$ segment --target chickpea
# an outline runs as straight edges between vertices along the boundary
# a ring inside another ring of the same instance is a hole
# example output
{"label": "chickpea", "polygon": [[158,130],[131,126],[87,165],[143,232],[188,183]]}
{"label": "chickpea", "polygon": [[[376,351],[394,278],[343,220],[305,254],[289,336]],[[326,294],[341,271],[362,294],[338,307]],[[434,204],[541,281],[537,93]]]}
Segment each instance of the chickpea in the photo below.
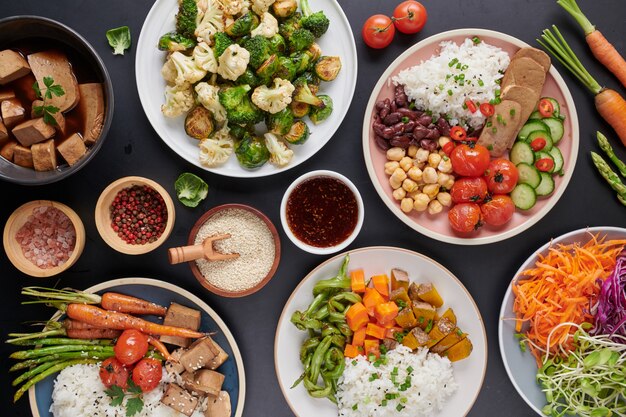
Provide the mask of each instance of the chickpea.
{"label": "chickpea", "polygon": [[436,168],[440,163],[442,159],[442,157],[437,153],[431,153],[428,158],[428,165],[434,168]]}
{"label": "chickpea", "polygon": [[402,188],[398,188],[393,191],[392,195],[395,200],[399,201],[405,198],[407,194],[406,190]]}
{"label": "chickpea", "polygon": [[414,181],[409,178],[408,178],[404,180],[402,184],[402,187],[405,191],[410,192],[414,191],[418,188],[418,184]]}
{"label": "chickpea", "polygon": [[440,172],[438,173],[437,184],[438,184],[443,187],[445,187],[445,185],[449,180],[451,177],[450,175],[445,173]]}
{"label": "chickpea", "polygon": [[420,188],[418,187],[417,189],[409,193],[406,195],[414,200],[416,199],[418,195],[422,194],[422,192]]}
{"label": "chickpea", "polygon": [[442,204],[436,199],[429,202],[428,207],[428,213],[432,215],[440,213],[443,209],[443,208]]}
{"label": "chickpea", "polygon": [[396,189],[401,187],[403,181],[408,177],[402,168],[397,168],[392,174],[389,179],[389,182],[393,189]]}
{"label": "chickpea", "polygon": [[442,186],[448,190],[451,190],[455,182],[455,180],[453,176],[450,176],[450,177],[446,183]]}
{"label": "chickpea", "polygon": [[416,166],[412,166],[408,171],[407,173],[408,177],[414,181],[418,182],[422,180],[423,173],[421,169]]}
{"label": "chickpea", "polygon": [[423,171],[422,180],[423,180],[425,184],[434,184],[437,182],[438,176],[437,172],[436,172],[435,168],[428,166],[430,167],[426,167]]}
{"label": "chickpea", "polygon": [[421,148],[417,150],[415,157],[415,158],[418,163],[426,162],[430,153],[428,150]]}
{"label": "chickpea", "polygon": [[437,166],[438,170],[444,173],[451,173],[452,171],[452,166],[451,159],[447,156],[443,156]]}
{"label": "chickpea", "polygon": [[406,173],[413,165],[413,159],[409,157],[405,156],[399,161],[399,165]]}
{"label": "chickpea", "polygon": [[438,140],[438,144],[440,148],[443,148],[447,143],[451,142],[451,139],[447,136],[440,136]]}
{"label": "chickpea", "polygon": [[395,161],[387,161],[384,166],[385,170],[385,174],[390,175],[392,175],[394,171],[398,168],[400,167],[399,162]]}
{"label": "chickpea", "polygon": [[421,212],[425,211],[429,205],[430,199],[426,194],[421,193],[417,195],[414,201],[413,207],[416,211]]}
{"label": "chickpea", "polygon": [[388,148],[386,155],[388,160],[395,161],[400,161],[405,155],[405,151],[403,148],[397,147],[393,147],[389,149]]}
{"label": "chickpea", "polygon": [[405,198],[401,200],[401,202],[400,207],[403,212],[408,213],[412,211],[413,209],[413,200],[410,198]]}
{"label": "chickpea", "polygon": [[436,200],[443,206],[449,207],[451,204],[451,195],[447,192],[439,192],[436,197]]}
{"label": "chickpea", "polygon": [[422,192],[428,196],[431,201],[435,198],[439,191],[440,187],[438,184],[428,184],[423,187]]}
{"label": "chickpea", "polygon": [[406,152],[409,157],[414,158],[416,155],[419,148],[418,147],[414,145],[410,145],[407,150],[407,152]]}

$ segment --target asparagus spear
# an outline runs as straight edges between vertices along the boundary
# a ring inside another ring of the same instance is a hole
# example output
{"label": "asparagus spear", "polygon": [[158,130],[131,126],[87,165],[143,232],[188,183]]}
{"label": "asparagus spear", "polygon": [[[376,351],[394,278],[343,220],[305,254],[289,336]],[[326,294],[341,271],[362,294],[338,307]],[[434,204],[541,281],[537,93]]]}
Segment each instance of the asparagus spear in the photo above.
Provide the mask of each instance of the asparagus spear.
{"label": "asparagus spear", "polygon": [[626,187],[618,176],[610,167],[602,157],[594,152],[591,152],[593,162],[599,172],[611,187],[615,192],[616,190],[619,201],[626,206]]}
{"label": "asparagus spear", "polygon": [[34,368],[30,369],[19,376],[12,381],[12,386],[16,386],[38,374],[59,363],[64,360],[58,360],[56,361],[46,362],[41,364]]}
{"label": "asparagus spear", "polygon": [[75,351],[76,352],[99,351],[110,350],[110,346],[86,345],[60,345],[56,346],[51,346],[29,350],[13,352],[9,357],[13,359],[27,359],[55,354]]}
{"label": "asparagus spear", "polygon": [[626,177],[626,164],[616,156],[608,140],[602,133],[598,131],[597,133],[597,137],[600,148],[604,151],[609,158],[616,166],[623,177]]}
{"label": "asparagus spear", "polygon": [[107,339],[93,339],[89,340],[85,339],[57,338],[44,338],[40,339],[35,339],[19,340],[13,339],[7,340],[7,343],[23,346],[27,346],[31,345],[35,346],[42,345],[104,345],[108,346],[113,344],[113,340]]}
{"label": "asparagus spear", "polygon": [[114,356],[114,352],[112,348],[96,351],[87,352],[81,351],[77,351],[53,354],[36,358],[26,360],[14,364],[9,370],[10,372],[28,368],[34,366],[48,362],[61,360],[80,359],[105,359]]}

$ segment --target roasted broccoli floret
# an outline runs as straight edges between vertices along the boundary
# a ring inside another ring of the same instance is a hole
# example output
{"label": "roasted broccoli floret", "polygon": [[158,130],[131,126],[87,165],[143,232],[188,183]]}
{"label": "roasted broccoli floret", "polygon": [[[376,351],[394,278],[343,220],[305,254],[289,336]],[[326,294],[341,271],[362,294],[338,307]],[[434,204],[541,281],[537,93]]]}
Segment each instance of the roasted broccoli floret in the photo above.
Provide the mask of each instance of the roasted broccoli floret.
{"label": "roasted broccoli floret", "polygon": [[265,164],[270,159],[270,153],[263,139],[255,136],[247,135],[237,143],[235,151],[236,156],[241,166],[247,169],[252,169],[257,168]]}
{"label": "roasted broccoli floret", "polygon": [[313,12],[312,11],[309,5],[308,0],[300,0],[300,5],[303,15],[301,22],[302,27],[307,29],[317,38],[321,37],[328,29],[330,22],[328,18],[325,15],[323,11]]}
{"label": "roasted broccoli floret", "polygon": [[170,32],[163,35],[159,40],[158,44],[158,48],[163,51],[168,51],[170,52],[187,50],[193,48],[196,44],[195,40],[190,39],[175,32]]}
{"label": "roasted broccoli floret", "polygon": [[289,131],[283,138],[288,142],[292,144],[302,144],[308,139],[310,132],[307,124],[304,121],[300,120],[294,123]]}
{"label": "roasted broccoli floret", "polygon": [[213,41],[214,43],[214,53],[216,58],[219,58],[226,49],[234,43],[232,39],[229,36],[222,32],[219,32],[214,35]]}
{"label": "roasted broccoli floret", "polygon": [[310,89],[306,77],[301,76],[296,79],[294,83],[295,89],[293,96],[294,100],[299,102],[306,103],[312,106],[322,108],[324,107],[324,102],[319,98],[312,93]]}
{"label": "roasted broccoli floret", "polygon": [[282,56],[278,58],[278,64],[275,72],[274,72],[273,76],[276,77],[291,81],[296,77],[297,68],[292,59]]}
{"label": "roasted broccoli floret", "polygon": [[249,68],[247,68],[245,72],[234,82],[239,85],[243,84],[247,84],[253,88],[259,85],[260,85],[261,82],[258,76]]}
{"label": "roasted broccoli floret", "polygon": [[304,28],[297,28],[288,38],[290,51],[295,52],[304,50],[310,47],[314,43],[315,39],[314,35],[308,30]]}
{"label": "roasted broccoli floret", "polygon": [[248,34],[255,28],[259,25],[259,18],[253,12],[248,12],[235,20],[224,29],[227,35],[235,37],[239,37]]}
{"label": "roasted broccoli floret", "polygon": [[295,30],[301,27],[301,20],[302,16],[298,11],[290,17],[284,21],[279,25],[279,32],[285,39],[289,39]]}
{"label": "roasted broccoli floret", "polygon": [[322,56],[315,65],[315,73],[318,77],[324,81],[333,81],[337,76],[342,66],[340,58],[337,56]]}
{"label": "roasted broccoli floret", "polygon": [[294,123],[294,115],[290,108],[288,107],[277,113],[273,114],[270,113],[266,114],[265,123],[269,132],[280,135],[286,135],[289,131],[291,127]]}
{"label": "roasted broccoli floret", "polygon": [[317,96],[324,103],[324,107],[320,108],[316,107],[311,108],[309,115],[310,120],[316,125],[322,122],[328,118],[331,114],[333,110],[333,103],[331,97],[327,95],[321,94]]}
{"label": "roasted broccoli floret", "polygon": [[178,13],[176,16],[176,31],[183,36],[190,39],[195,38],[194,33],[197,25],[198,9],[196,0],[181,0],[179,3],[179,8]]}
{"label": "roasted broccoli floret", "polygon": [[291,16],[296,12],[298,5],[296,0],[276,0],[272,5],[272,10],[275,15],[280,18],[283,19],[287,18]]}
{"label": "roasted broccoli floret", "polygon": [[260,36],[254,36],[250,38],[245,40],[242,44],[243,47],[250,52],[250,60],[249,64],[255,69],[259,68],[270,56],[270,45],[269,41],[265,38]]}
{"label": "roasted broccoli floret", "polygon": [[226,110],[228,118],[229,124],[240,124],[245,125],[258,123],[263,120],[264,116],[262,111],[255,106],[250,99],[248,93],[252,88],[248,85],[239,85],[220,89],[218,94],[220,102]]}
{"label": "roasted broccoli floret", "polygon": [[270,49],[271,53],[279,53],[281,54],[285,52],[287,48],[285,40],[279,33],[268,39],[270,45]]}

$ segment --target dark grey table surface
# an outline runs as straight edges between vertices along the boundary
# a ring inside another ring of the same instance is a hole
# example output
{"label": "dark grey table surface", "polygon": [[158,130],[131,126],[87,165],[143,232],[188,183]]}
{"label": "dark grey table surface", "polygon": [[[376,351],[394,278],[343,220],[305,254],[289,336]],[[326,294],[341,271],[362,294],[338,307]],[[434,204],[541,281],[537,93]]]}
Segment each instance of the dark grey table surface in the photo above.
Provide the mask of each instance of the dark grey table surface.
{"label": "dark grey table surface", "polygon": [[[263,179],[232,179],[210,174],[192,166],[172,152],[157,136],[143,113],[135,85],[135,44],[123,57],[113,56],[104,36],[107,29],[128,24],[136,43],[144,20],[153,2],[146,0],[53,0],[1,1],[0,17],[25,14],[43,15],[69,25],[83,35],[98,50],[112,77],[115,93],[115,117],[107,139],[97,156],[79,173],[56,184],[33,188],[0,182],[0,225],[17,206],[34,199],[53,199],[69,205],[82,217],[88,237],[83,255],[70,270],[58,276],[61,285],[83,288],[108,279],[133,276],[154,278],[172,282],[196,294],[212,306],[230,327],[243,355],[247,379],[247,391],[244,417],[280,417],[292,415],[279,389],[274,369],[274,336],[280,312],[293,289],[310,270],[327,258],[302,252],[289,241],[280,229],[279,206],[285,188],[298,176],[313,169],[331,169],[347,175],[361,191],[367,209],[362,231],[350,248],[378,245],[396,246],[418,251],[444,264],[465,284],[480,308],[487,329],[489,356],[487,374],[480,394],[469,416],[532,416],[532,411],[517,395],[504,370],[498,348],[497,329],[501,301],[512,275],[530,254],[550,238],[586,226],[626,226],[626,211],[594,170],[588,152],[596,148],[593,135],[598,128],[608,134],[622,158],[626,153],[609,127],[596,113],[589,93],[557,64],[574,98],[580,122],[580,149],[577,165],[569,187],[553,210],[531,229],[507,241],[483,246],[457,246],[439,242],[413,231],[390,213],[372,187],[362,156],[361,132],[364,110],[372,88],[387,66],[404,50],[423,38],[447,30],[469,27],[486,28],[504,32],[532,44],[543,29],[557,23],[591,73],[595,74],[600,83],[624,93],[618,82],[589,54],[578,26],[553,0],[469,0],[423,1],[430,17],[422,33],[412,36],[398,36],[389,48],[377,51],[366,48],[361,39],[361,24],[373,13],[391,13],[397,2],[378,0],[340,0],[342,6],[351,23],[357,46],[359,70],[356,92],[348,114],[332,140],[309,161],[282,174]],[[165,248],[184,244],[194,222],[205,211],[218,204],[233,202],[251,204],[267,214],[280,231],[283,247],[282,261],[274,278],[262,291],[241,299],[222,299],[204,290],[186,266],[169,266]],[[175,178],[185,170],[201,175],[210,185],[209,197],[196,209],[188,209],[176,202],[176,223],[172,235],[162,247],[152,253],[136,257],[119,254],[107,246],[97,233],[92,212],[100,192],[113,180],[128,175],[147,176],[162,184],[172,195]],[[2,250],[0,258],[2,289],[0,293],[0,340],[10,331],[24,330],[24,321],[45,319],[51,313],[43,307],[20,305],[19,289],[25,285],[55,284],[57,279],[40,280],[25,276],[12,266]],[[626,3],[620,0],[580,0],[581,7],[622,54],[626,54]],[[26,397],[13,405],[7,359],[0,359],[0,416],[31,416]],[[6,358],[12,349],[1,344],[0,358]]]}

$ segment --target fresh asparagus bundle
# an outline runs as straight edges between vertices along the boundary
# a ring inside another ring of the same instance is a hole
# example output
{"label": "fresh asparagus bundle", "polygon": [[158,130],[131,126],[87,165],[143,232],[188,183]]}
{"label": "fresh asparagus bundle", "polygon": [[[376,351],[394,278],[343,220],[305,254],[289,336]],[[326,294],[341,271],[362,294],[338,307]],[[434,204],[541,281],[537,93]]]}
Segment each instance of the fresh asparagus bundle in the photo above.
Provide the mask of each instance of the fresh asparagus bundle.
{"label": "fresh asparagus bundle", "polygon": [[601,156],[594,152],[591,152],[593,162],[596,167],[601,175],[607,182],[613,190],[617,192],[617,196],[619,201],[626,207],[626,187],[619,177],[611,168],[608,164]]}

